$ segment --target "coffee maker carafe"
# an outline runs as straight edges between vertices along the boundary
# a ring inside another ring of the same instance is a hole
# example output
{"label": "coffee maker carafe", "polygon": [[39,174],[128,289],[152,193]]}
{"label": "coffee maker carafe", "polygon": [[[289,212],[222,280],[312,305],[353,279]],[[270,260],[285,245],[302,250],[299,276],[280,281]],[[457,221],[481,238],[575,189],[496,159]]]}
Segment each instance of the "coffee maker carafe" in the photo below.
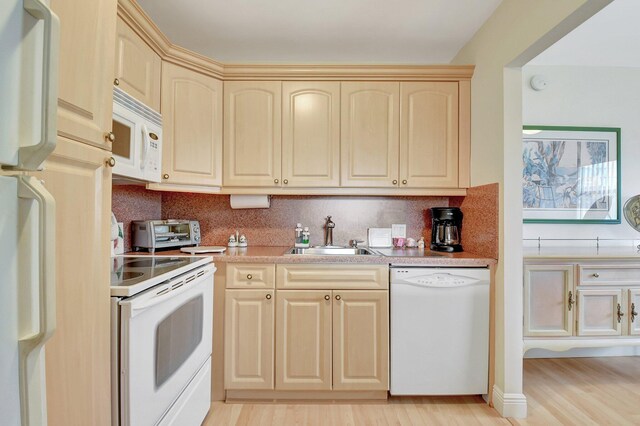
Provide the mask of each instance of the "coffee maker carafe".
{"label": "coffee maker carafe", "polygon": [[463,251],[461,244],[461,239],[460,235],[463,215],[459,208],[453,207],[437,207],[431,208],[432,218],[432,236],[430,248],[435,251],[454,252],[458,252]]}

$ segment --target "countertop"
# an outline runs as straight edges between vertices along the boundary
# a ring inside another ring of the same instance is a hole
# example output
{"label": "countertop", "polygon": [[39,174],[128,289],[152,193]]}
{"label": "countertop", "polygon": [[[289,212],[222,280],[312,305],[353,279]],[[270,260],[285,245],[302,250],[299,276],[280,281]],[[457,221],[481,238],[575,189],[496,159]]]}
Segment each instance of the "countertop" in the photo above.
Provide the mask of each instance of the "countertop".
{"label": "countertop", "polygon": [[[391,255],[298,255],[284,254],[292,247],[279,246],[275,247],[267,246],[252,246],[245,248],[229,248],[223,253],[215,253],[195,254],[211,256],[215,262],[250,263],[332,263],[375,264],[400,264],[405,265],[466,267],[489,266],[498,263],[495,259],[479,256],[469,252],[449,253],[433,252],[429,250],[419,251],[415,249],[396,250],[383,249]],[[183,253],[179,250],[172,250],[168,251],[157,251],[154,255],[163,256],[191,256],[187,253]],[[146,252],[128,252],[127,255],[150,255]]]}
{"label": "countertop", "polygon": [[536,247],[525,247],[523,250],[523,257],[526,259],[561,259],[565,258],[610,260],[613,259],[635,259],[640,260],[640,252],[637,247],[631,246],[610,246],[608,247],[545,247],[538,248]]}

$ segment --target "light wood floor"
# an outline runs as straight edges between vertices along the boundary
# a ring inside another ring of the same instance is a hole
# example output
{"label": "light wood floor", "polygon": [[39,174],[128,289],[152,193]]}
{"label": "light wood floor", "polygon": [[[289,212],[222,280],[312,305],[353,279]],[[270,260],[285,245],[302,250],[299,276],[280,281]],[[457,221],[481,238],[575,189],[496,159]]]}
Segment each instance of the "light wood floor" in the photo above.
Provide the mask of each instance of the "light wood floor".
{"label": "light wood floor", "polygon": [[528,404],[528,418],[521,420],[509,419],[513,424],[522,426],[575,425],[585,426],[590,425],[640,425],[640,357],[607,357],[602,358],[532,359],[524,359],[524,391]]}
{"label": "light wood floor", "polygon": [[610,357],[602,358],[544,359],[525,359],[524,364],[524,392],[527,397],[529,417],[525,420],[503,419],[479,397],[452,397],[390,398],[388,402],[351,404],[347,403],[320,403],[316,404],[296,403],[213,403],[210,414],[204,422],[204,426],[233,425],[388,425],[502,425],[537,426],[568,425],[640,425],[640,357]]}

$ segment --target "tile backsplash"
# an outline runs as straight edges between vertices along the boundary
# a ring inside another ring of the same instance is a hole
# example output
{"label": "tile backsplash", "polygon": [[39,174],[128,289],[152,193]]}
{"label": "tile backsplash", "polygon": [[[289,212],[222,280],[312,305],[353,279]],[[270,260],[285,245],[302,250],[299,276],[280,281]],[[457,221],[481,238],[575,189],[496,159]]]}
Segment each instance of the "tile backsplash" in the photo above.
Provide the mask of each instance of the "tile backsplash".
{"label": "tile backsplash", "polygon": [[462,242],[466,251],[493,258],[498,257],[498,184],[469,188],[467,197],[368,197],[324,196],[272,196],[269,209],[231,209],[228,195],[162,192],[149,191],[139,186],[113,186],[113,211],[119,221],[124,222],[125,232],[125,251],[131,251],[130,226],[131,220],[156,219],[194,219],[200,221],[203,245],[226,245],[227,238],[236,230],[247,236],[250,246],[293,246],[294,228],[298,222],[310,228],[312,245],[323,244],[325,217],[331,215],[336,225],[333,235],[334,244],[345,245],[352,239],[366,240],[368,227],[389,227],[394,223],[404,223],[407,227],[407,236],[417,239],[423,236],[428,246],[431,236],[431,207],[450,206],[461,207],[464,214],[462,233]]}

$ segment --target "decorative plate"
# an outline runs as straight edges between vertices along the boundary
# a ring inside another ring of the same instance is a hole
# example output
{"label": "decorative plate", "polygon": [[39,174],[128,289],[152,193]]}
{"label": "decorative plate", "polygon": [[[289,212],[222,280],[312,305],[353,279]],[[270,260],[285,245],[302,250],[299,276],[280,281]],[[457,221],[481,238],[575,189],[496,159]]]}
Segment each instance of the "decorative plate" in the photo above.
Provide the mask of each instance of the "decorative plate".
{"label": "decorative plate", "polygon": [[198,247],[184,247],[180,249],[180,251],[193,254],[204,253],[223,253],[228,248],[221,246],[200,246]]}
{"label": "decorative plate", "polygon": [[631,227],[640,233],[640,195],[636,195],[628,199],[623,208],[624,216],[627,221]]}

